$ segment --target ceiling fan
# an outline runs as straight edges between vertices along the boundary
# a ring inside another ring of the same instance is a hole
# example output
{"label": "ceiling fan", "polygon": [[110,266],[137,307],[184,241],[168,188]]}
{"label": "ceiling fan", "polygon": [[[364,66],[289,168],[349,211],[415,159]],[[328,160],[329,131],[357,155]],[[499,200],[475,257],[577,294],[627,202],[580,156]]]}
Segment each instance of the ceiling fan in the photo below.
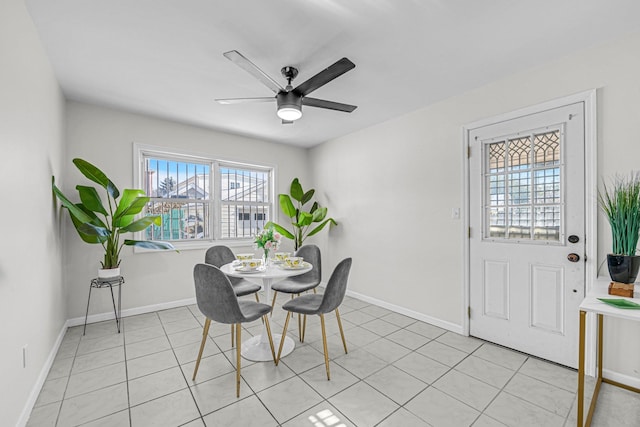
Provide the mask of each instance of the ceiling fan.
{"label": "ceiling fan", "polygon": [[310,93],[352,69],[355,68],[355,64],[345,57],[341,59],[296,87],[292,88],[291,83],[299,73],[297,68],[290,66],[286,66],[281,69],[282,76],[287,80],[287,86],[283,87],[240,53],[234,50],[222,54],[227,58],[256,78],[275,93],[274,97],[216,99],[220,104],[231,104],[251,102],[264,102],[277,101],[277,114],[282,120],[282,124],[290,124],[302,117],[302,105],[351,113],[357,106],[308,97]]}

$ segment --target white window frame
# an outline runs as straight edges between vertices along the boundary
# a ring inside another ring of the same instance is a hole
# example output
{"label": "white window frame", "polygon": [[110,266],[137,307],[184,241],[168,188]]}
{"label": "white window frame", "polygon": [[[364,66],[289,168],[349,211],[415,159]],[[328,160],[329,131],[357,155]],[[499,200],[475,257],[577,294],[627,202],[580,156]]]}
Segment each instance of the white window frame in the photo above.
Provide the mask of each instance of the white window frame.
{"label": "white window frame", "polygon": [[[220,166],[269,172],[270,176],[269,188],[270,192],[270,200],[268,207],[273,222],[278,222],[278,213],[275,202],[277,175],[276,166],[263,163],[259,164],[236,159],[222,158],[203,153],[199,153],[181,149],[156,146],[144,144],[133,143],[133,176],[134,188],[144,188],[144,158],[147,156],[189,162],[210,163],[209,188],[213,190],[213,195],[209,203],[210,214],[208,219],[211,235],[209,239],[175,240],[170,241],[177,249],[184,250],[208,248],[215,244],[219,244],[234,247],[253,245],[253,237],[241,237],[230,239],[219,238],[221,231],[221,225],[219,219],[222,203],[221,197],[222,191],[220,176]],[[149,252],[149,249],[134,247],[134,252]],[[144,239],[144,232],[135,233],[135,239]]]}

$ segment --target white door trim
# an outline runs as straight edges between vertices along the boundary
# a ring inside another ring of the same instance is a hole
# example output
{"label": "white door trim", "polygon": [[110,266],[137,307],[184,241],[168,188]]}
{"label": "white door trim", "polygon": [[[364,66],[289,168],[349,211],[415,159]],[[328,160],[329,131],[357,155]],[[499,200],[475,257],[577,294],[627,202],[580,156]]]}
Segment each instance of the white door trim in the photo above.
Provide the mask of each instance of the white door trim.
{"label": "white door trim", "polygon": [[[592,288],[597,276],[597,138],[596,89],[586,91],[552,100],[546,102],[470,123],[462,127],[463,159],[463,219],[462,224],[464,273],[463,278],[463,302],[461,313],[464,334],[469,335],[470,328],[468,310],[470,303],[470,241],[469,237],[470,217],[469,198],[470,194],[469,171],[469,135],[473,130],[505,121],[579,102],[584,102],[585,151],[585,229],[587,238],[585,242],[586,258],[585,273],[587,294]],[[594,375],[596,358],[595,325],[595,319],[588,319],[586,335],[586,370],[588,375]]]}

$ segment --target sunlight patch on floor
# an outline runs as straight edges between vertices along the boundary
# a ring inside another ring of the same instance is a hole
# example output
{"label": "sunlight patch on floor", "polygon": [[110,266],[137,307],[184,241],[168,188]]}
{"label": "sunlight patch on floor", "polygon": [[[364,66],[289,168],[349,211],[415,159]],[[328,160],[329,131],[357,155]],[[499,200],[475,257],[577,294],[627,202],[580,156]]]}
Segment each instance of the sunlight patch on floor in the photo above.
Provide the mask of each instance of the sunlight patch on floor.
{"label": "sunlight patch on floor", "polygon": [[328,409],[319,412],[314,415],[309,416],[308,419],[313,423],[314,427],[324,427],[328,426],[335,427],[346,427],[344,423],[340,422],[342,421]]}

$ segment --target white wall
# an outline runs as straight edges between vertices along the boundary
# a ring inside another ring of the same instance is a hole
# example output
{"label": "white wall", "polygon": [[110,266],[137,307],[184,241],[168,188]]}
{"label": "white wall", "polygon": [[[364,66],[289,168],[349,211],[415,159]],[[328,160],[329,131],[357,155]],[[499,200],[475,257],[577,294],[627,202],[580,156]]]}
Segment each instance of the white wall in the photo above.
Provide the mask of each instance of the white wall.
{"label": "white wall", "polygon": [[[186,150],[225,159],[268,164],[276,166],[276,193],[288,192],[291,180],[297,176],[303,181],[309,181],[306,149],[299,148],[242,137],[77,102],[68,102],[67,107],[68,139],[67,154],[64,160],[65,172],[65,194],[77,196],[74,186],[81,182],[93,184],[79,173],[71,161],[77,157],[85,159],[102,169],[120,189],[133,187],[133,169],[132,144],[137,143]],[[128,247],[124,247],[121,268],[122,273],[126,280],[123,290],[122,310],[186,299],[195,297],[192,273],[194,264],[204,261],[205,249],[158,253],[135,253]],[[68,318],[84,317],[87,300],[88,285],[91,278],[95,277],[101,257],[101,245],[86,245],[81,241],[69,219],[65,217],[65,245],[67,253],[65,269],[68,286]],[[109,292],[104,290],[92,293],[90,314],[103,313],[112,310]],[[252,245],[233,249],[242,252],[253,251]],[[276,201],[276,210],[280,211]]]}
{"label": "white wall", "polygon": [[[3,243],[0,247],[0,376],[0,425],[16,425],[24,409],[29,410],[35,397],[29,395],[41,379],[40,375],[66,319],[66,308],[61,269],[62,250],[54,201],[51,190],[51,175],[60,175],[63,154],[64,126],[64,100],[35,29],[22,0],[3,0],[0,4],[0,145],[2,164],[0,171],[3,207],[0,211],[0,227]],[[27,366],[23,369],[22,348],[27,345]]]}
{"label": "white wall", "polygon": [[[323,144],[311,150],[314,186],[321,188],[332,213],[341,224],[326,242],[327,264],[334,265],[341,257],[352,256],[354,260],[349,289],[456,325],[462,325],[463,301],[463,233],[460,221],[451,219],[451,208],[462,206],[463,193],[462,178],[462,126],[471,122],[589,89],[598,88],[598,177],[640,168],[640,143],[637,126],[640,121],[640,54],[640,32],[614,42],[577,53],[555,62],[493,83],[460,96],[454,97],[404,116]],[[606,321],[609,348],[605,356],[605,367],[632,376],[640,377],[640,358],[625,356],[640,352],[640,328],[626,325],[618,332],[619,323]],[[601,216],[598,221],[598,261],[603,260],[610,247],[609,227]],[[410,265],[402,259],[407,256],[413,261]],[[620,351],[619,343],[625,343],[625,351]]]}

